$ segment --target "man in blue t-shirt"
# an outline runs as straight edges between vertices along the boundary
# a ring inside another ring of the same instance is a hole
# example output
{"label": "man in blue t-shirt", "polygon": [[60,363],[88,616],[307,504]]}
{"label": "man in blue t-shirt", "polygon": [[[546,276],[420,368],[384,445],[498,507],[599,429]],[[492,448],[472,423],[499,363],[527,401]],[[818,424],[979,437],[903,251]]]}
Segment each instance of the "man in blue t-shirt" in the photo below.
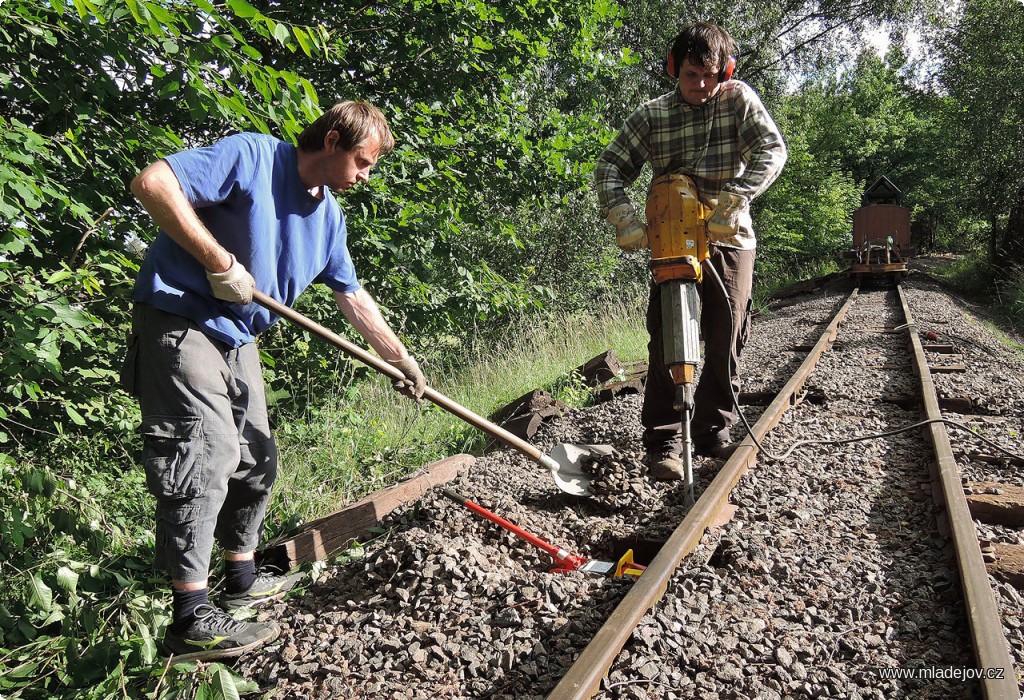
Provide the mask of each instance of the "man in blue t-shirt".
{"label": "man in blue t-shirt", "polygon": [[[256,571],[254,557],[277,468],[277,452],[270,428],[255,336],[278,318],[252,301],[254,288],[289,306],[314,281],[331,287],[341,312],[378,354],[405,375],[394,388],[419,400],[427,384],[416,363],[358,281],[347,246],[346,219],[333,195],[366,181],[379,156],[391,151],[395,141],[381,111],[363,102],[343,102],[335,105],[300,134],[297,147],[264,134],[241,133],[205,147],[176,153],[147,166],[131,183],[131,189],[161,229],[141,268],[134,294],[133,329],[122,376],[124,387],[138,397],[142,411],[143,456],[148,488],[157,500],[156,559],[172,578],[173,618],[163,639],[164,651],[180,660],[234,657],[276,638],[280,631],[273,622],[237,621],[224,611],[256,606],[281,598],[296,579]],[[225,550],[225,589],[216,607],[210,603],[207,586],[214,540]]]}

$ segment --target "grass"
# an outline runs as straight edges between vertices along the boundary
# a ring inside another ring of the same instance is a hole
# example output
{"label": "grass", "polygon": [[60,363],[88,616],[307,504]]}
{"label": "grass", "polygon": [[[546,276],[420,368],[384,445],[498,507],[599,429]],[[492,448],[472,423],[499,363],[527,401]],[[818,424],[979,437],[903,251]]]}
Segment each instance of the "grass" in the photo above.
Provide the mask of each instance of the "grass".
{"label": "grass", "polygon": [[[485,435],[427,401],[420,407],[393,391],[384,378],[356,383],[322,401],[299,421],[277,427],[281,466],[268,522],[271,532],[286,531],[383,487],[426,464],[460,452],[478,453],[487,440]],[[610,349],[625,363],[647,358],[642,299],[636,305],[611,308],[601,316],[555,316],[539,322],[511,327],[497,339],[469,338],[445,363],[422,363],[432,388],[484,417],[534,388],[545,388],[570,405],[581,406],[590,395],[567,374],[587,360]]]}
{"label": "grass", "polygon": [[775,293],[787,287],[831,274],[840,272],[841,268],[839,262],[831,257],[804,261],[797,265],[780,264],[777,260],[772,264],[766,264],[770,261],[759,261],[755,269],[754,288],[752,293],[753,309],[763,312],[770,303]]}
{"label": "grass", "polygon": [[[1018,268],[1008,274],[995,275],[990,266],[979,262],[972,256],[959,256],[932,270],[932,275],[955,289],[964,296],[973,299],[985,308],[993,320],[989,325],[1000,340],[1007,346],[1018,350],[1022,348],[1020,341],[1007,335],[1007,330],[1019,334],[1024,332],[1024,268]],[[993,284],[993,280],[998,280],[998,284]]]}

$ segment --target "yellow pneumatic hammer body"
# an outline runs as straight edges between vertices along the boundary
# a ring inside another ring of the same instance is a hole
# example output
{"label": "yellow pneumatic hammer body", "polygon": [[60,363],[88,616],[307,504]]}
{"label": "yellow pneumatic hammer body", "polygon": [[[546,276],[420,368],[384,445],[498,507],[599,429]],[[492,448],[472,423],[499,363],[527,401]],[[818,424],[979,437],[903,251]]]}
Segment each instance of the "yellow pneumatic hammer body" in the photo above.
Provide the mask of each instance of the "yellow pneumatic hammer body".
{"label": "yellow pneumatic hammer body", "polygon": [[[699,359],[699,298],[695,284],[702,281],[701,263],[709,257],[706,223],[712,210],[701,202],[696,186],[688,176],[669,174],[658,178],[651,184],[646,205],[647,231],[651,254],[651,273],[661,289],[665,359],[677,387],[692,384]],[[679,396],[676,403],[692,403],[692,396]]]}
{"label": "yellow pneumatic hammer body", "polygon": [[675,385],[673,408],[681,413],[683,477],[685,481],[685,504],[690,507],[695,502],[690,423],[694,409],[694,385],[695,371],[700,359],[700,301],[697,284],[702,281],[702,263],[709,255],[706,225],[712,211],[700,201],[696,186],[688,176],[670,174],[657,179],[652,183],[646,204],[647,232],[652,257],[650,264],[652,275],[658,285],[661,303],[664,359]]}

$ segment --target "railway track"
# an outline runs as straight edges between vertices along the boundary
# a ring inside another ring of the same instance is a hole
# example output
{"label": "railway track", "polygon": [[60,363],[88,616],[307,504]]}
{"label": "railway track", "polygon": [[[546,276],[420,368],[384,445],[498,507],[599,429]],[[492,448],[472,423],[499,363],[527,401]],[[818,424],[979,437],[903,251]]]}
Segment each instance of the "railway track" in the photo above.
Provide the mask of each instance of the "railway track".
{"label": "railway track", "polygon": [[[634,698],[1020,698],[1015,664],[1020,668],[1022,599],[1007,585],[992,586],[966,504],[959,466],[980,444],[971,436],[937,421],[909,431],[892,432],[937,415],[940,400],[953,398],[959,381],[950,361],[948,352],[930,351],[921,320],[938,324],[934,297],[914,287],[861,289],[844,296],[831,292],[780,309],[758,324],[744,357],[745,406],[753,434],[727,463],[697,463],[698,503],[687,512],[678,485],[650,482],[640,471],[638,400],[575,415],[552,430],[549,441],[613,443],[620,452],[625,498],[614,508],[554,494],[541,473],[514,454],[485,456],[456,482],[459,490],[533,532],[597,558],[625,542],[649,550],[648,569],[635,581],[547,573],[547,557],[430,495],[387,520],[388,538],[368,545],[365,559],[332,567],[305,595],[271,611],[286,627],[281,643],[241,663],[243,673],[276,688],[271,697]],[[1009,387],[990,410],[1009,414],[1003,445],[1020,453],[1021,415],[1013,414],[1017,387]],[[886,437],[849,443],[842,439],[885,432]],[[770,323],[783,335],[755,336]],[[1014,480],[1006,468],[993,478]]]}
{"label": "railway track", "polygon": [[[682,559],[696,547],[707,528],[714,523],[739,480],[755,462],[758,442],[770,450],[778,444],[770,433],[799,402],[813,380],[815,367],[833,345],[842,342],[845,357],[839,361],[861,368],[867,388],[850,385],[817,389],[820,393],[839,397],[861,392],[870,399],[881,399],[882,391],[897,388],[903,395],[919,395],[923,420],[934,421],[922,427],[928,442],[910,448],[928,454],[927,462],[935,464],[930,473],[942,498],[938,503],[951,534],[964,602],[963,610],[974,650],[974,665],[947,666],[981,673],[976,679],[984,698],[1019,698],[1017,678],[964,493],[929,367],[929,357],[920,339],[909,303],[900,286],[892,293],[875,291],[862,295],[857,287],[825,327],[803,362],[753,426],[750,435],[715,478],[639,580],[549,696],[554,699],[594,697],[617,656],[649,609],[658,602]],[[910,470],[898,478],[920,484],[927,474]],[[893,314],[886,297],[898,296],[900,314]],[[849,440],[849,431],[836,432],[836,440]],[[909,387],[905,375],[913,374],[915,384]],[[906,423],[905,412],[895,420]],[[851,545],[837,542],[837,548]]]}

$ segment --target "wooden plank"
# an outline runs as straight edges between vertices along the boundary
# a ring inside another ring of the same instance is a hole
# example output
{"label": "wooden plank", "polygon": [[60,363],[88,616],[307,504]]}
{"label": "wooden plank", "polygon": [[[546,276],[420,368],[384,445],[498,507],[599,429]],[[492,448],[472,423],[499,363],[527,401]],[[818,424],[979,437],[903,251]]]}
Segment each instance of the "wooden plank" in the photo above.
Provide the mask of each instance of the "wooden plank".
{"label": "wooden plank", "polygon": [[943,366],[933,365],[929,365],[929,370],[933,373],[937,374],[946,373],[954,373],[965,372],[967,369],[965,365],[959,364],[957,365],[947,365]]}
{"label": "wooden plank", "polygon": [[923,344],[923,349],[926,351],[942,354],[958,354],[954,346],[950,344],[938,343],[929,343],[927,344]]}
{"label": "wooden plank", "polygon": [[500,424],[507,420],[523,414],[533,412],[553,404],[562,404],[554,399],[549,392],[538,388],[524,394],[488,416],[490,421]]}
{"label": "wooden plank", "polygon": [[[938,397],[939,405],[943,412],[948,412],[964,414],[974,414],[975,403],[974,399],[970,397]],[[912,396],[888,394],[890,395],[883,395],[880,400],[884,402],[894,404],[909,410],[916,408],[921,404],[922,400],[920,396]]]}
{"label": "wooden plank", "polygon": [[326,559],[354,542],[366,540],[371,536],[370,530],[378,525],[383,518],[397,508],[420,498],[432,487],[448,483],[467,471],[477,459],[469,454],[459,454],[428,465],[397,484],[380,490],[340,510],[307,523],[297,535],[272,540],[260,553],[260,561],[272,563],[285,570],[300,564]]}
{"label": "wooden plank", "polygon": [[814,279],[802,281],[777,290],[771,296],[772,299],[780,300],[808,292],[815,291],[837,277],[838,273],[830,273],[830,274]]}
{"label": "wooden plank", "polygon": [[598,389],[596,399],[598,403],[609,401],[618,396],[631,394],[642,393],[644,389],[644,381],[641,379],[629,379],[624,381],[612,382],[605,384]]}
{"label": "wooden plank", "polygon": [[1002,483],[978,482],[967,484],[969,492],[966,496],[972,517],[984,523],[1019,528],[1024,527],[1024,487]]}
{"label": "wooden plank", "polygon": [[987,562],[985,567],[991,575],[998,580],[1008,583],[1018,589],[1024,589],[1024,545],[994,543],[995,561]]}
{"label": "wooden plank", "polygon": [[559,401],[555,403],[540,409],[532,414],[546,420],[550,418],[562,416],[567,405]]}
{"label": "wooden plank", "polygon": [[766,406],[771,404],[776,397],[776,394],[770,391],[761,391],[757,392],[741,392],[739,396],[739,401],[742,406]]}
{"label": "wooden plank", "polygon": [[943,411],[962,414],[973,414],[975,409],[975,402],[973,398],[969,397],[940,397],[939,402]]}
{"label": "wooden plank", "polygon": [[528,440],[532,438],[539,428],[543,420],[543,416],[538,413],[527,413],[504,422],[502,425],[505,429],[523,439]]}
{"label": "wooden plank", "polygon": [[649,367],[648,362],[640,360],[631,363],[627,363],[624,365],[626,377],[630,379],[637,378],[643,378],[647,375]]}
{"label": "wooden plank", "polygon": [[614,351],[609,350],[587,361],[587,362],[573,370],[590,386],[597,386],[621,376],[624,370]]}
{"label": "wooden plank", "polygon": [[1024,467],[1024,460],[1016,456],[1012,456],[1001,453],[999,454],[992,454],[977,452],[972,452],[969,457],[975,461],[991,464],[995,464],[1000,465],[1004,463],[1008,464],[1012,466]]}

